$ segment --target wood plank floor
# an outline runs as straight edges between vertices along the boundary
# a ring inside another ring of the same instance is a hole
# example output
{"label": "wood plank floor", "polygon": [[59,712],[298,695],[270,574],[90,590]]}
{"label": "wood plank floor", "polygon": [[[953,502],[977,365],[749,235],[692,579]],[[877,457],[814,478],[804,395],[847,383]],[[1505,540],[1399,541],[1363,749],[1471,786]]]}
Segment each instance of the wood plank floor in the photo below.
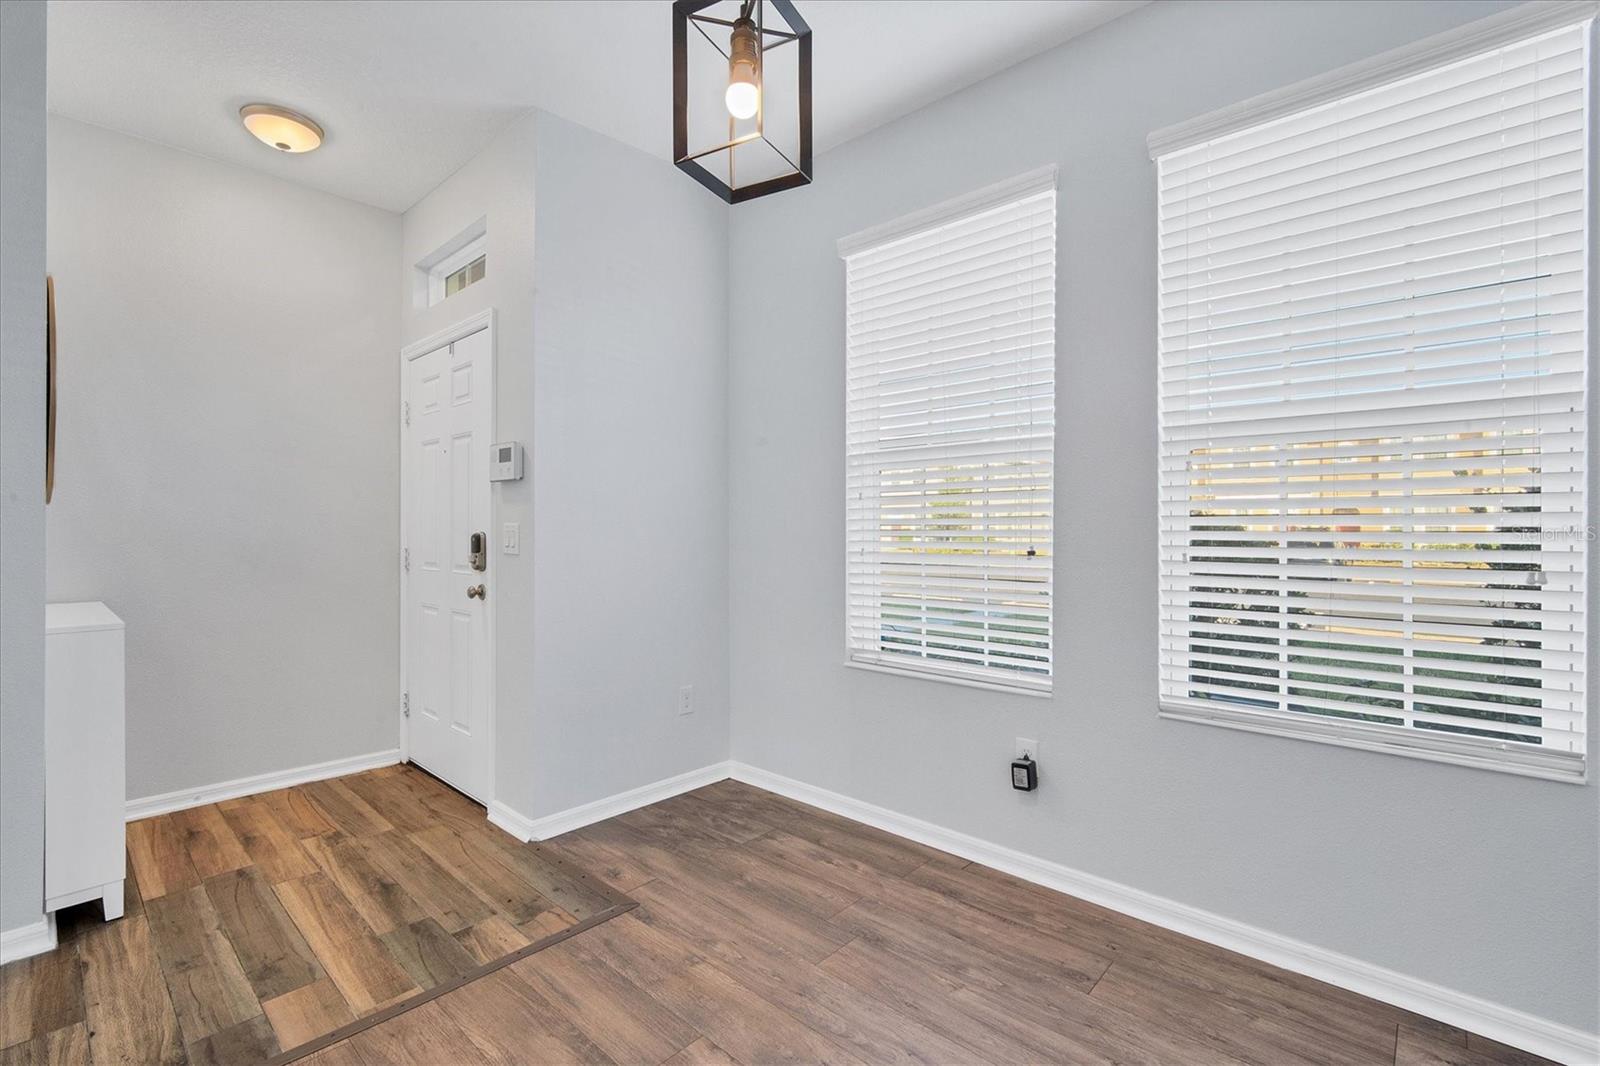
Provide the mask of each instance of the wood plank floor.
{"label": "wood plank floor", "polygon": [[[472,1063],[976,1063],[1367,1064],[1484,1066],[1544,1061],[1419,1016],[1236,955],[730,780],[582,829],[535,848],[506,847],[483,823],[483,812],[417,771],[396,768],[144,824],[129,841],[144,898],[127,921],[72,929],[69,949],[0,970],[0,1063],[248,1061],[341,1023],[578,916],[600,902],[538,863],[551,855],[639,906],[301,1059],[316,1066]],[[528,904],[520,884],[535,886],[543,903]]]}
{"label": "wood plank floor", "polygon": [[800,804],[728,780],[569,834],[544,845],[640,902],[639,908],[302,1060],[316,1066],[459,1063],[745,1063],[799,1062],[1297,1064],[1310,1063],[1483,1066],[1544,1061],[1471,1034],[1166,931]]}
{"label": "wood plank floor", "polygon": [[16,1063],[257,1063],[444,984],[628,902],[625,896],[489,825],[483,809],[418,769],[396,766],[129,823],[127,917],[103,923],[96,903],[63,912],[57,951],[0,968],[0,1066]]}

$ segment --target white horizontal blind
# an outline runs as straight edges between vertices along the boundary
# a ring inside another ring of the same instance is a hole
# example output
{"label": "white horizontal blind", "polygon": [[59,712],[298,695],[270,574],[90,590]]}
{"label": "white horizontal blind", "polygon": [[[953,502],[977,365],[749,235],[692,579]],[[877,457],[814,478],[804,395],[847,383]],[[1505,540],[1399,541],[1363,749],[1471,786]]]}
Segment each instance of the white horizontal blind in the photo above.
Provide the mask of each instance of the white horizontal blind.
{"label": "white horizontal blind", "polygon": [[1569,26],[1159,156],[1161,519],[1161,705],[1170,714],[1554,776],[1583,775],[1585,682],[1587,239],[1593,202],[1586,172],[1590,80],[1587,24]]}
{"label": "white horizontal blind", "polygon": [[1051,673],[1052,506],[1054,363],[1055,195],[1053,172],[1009,195],[883,243],[853,247],[847,256],[847,635],[850,661],[948,678],[1047,690]]}

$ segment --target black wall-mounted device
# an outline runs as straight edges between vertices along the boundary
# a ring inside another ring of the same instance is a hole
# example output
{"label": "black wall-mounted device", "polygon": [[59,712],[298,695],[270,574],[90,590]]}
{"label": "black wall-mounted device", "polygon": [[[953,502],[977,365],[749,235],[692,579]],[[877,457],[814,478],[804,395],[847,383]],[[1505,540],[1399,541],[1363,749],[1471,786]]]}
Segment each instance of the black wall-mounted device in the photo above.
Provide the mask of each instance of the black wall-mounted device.
{"label": "black wall-mounted device", "polygon": [[1012,787],[1017,790],[1024,791],[1034,791],[1037,786],[1037,765],[1031,757],[1024,755],[1011,762]]}

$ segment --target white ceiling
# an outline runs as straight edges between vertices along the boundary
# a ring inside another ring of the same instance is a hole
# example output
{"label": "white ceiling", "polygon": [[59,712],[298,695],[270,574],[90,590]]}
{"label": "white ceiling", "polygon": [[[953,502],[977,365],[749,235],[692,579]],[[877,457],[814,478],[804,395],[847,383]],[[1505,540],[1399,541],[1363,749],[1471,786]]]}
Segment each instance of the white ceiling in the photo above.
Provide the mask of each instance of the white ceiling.
{"label": "white ceiling", "polygon": [[[537,106],[669,160],[671,135],[670,5],[662,0],[50,0],[49,29],[49,106],[57,113],[279,176],[390,210],[405,210],[483,148],[514,117]],[[814,131],[818,153],[1142,5],[1146,0],[797,0],[797,8],[814,29]],[[254,141],[237,122],[238,107],[255,100],[292,107],[315,117],[328,131],[324,147],[306,156],[284,156]]]}

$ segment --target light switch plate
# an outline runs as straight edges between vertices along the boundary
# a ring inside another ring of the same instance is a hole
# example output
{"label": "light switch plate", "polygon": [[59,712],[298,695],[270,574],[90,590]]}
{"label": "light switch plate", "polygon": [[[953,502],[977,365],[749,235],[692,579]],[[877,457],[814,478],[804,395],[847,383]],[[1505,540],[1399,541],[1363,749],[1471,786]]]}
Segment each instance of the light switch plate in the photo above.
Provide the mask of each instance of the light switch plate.
{"label": "light switch plate", "polygon": [[506,555],[518,555],[520,551],[520,523],[510,522],[503,524],[502,537],[502,552]]}

